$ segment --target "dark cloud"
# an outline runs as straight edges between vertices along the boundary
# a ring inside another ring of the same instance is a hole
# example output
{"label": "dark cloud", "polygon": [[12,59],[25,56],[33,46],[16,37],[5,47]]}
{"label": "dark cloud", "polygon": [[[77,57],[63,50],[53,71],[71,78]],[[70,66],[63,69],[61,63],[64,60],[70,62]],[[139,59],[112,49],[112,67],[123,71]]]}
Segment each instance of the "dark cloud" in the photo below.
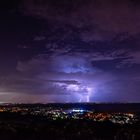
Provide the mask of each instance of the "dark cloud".
{"label": "dark cloud", "polygon": [[[85,32],[84,29],[82,35],[81,33],[81,38],[83,38],[83,40],[90,40],[88,41],[97,40],[107,40],[114,37],[116,34],[125,33],[127,32],[129,35],[133,35],[137,33],[139,33],[140,22],[139,13],[140,13],[139,9],[140,8],[135,5],[136,1],[124,0],[114,1],[110,0],[104,1],[96,0],[82,1],[76,0],[75,2],[67,1],[61,1],[57,2],[56,0],[50,1],[46,1],[44,4],[44,1],[40,2],[39,0],[37,1],[30,0],[30,2],[28,1],[24,1],[23,12],[27,14],[27,15],[31,14],[30,15],[46,19],[48,22],[57,23],[65,25],[66,24],[70,24],[78,28],[82,28],[89,27]],[[40,4],[37,3],[39,2]]]}
{"label": "dark cloud", "polygon": [[0,54],[0,62],[1,66],[0,73],[0,102],[70,102],[87,101],[84,99],[89,93],[91,102],[139,102],[140,100],[139,90],[140,76],[140,10],[140,6],[138,0],[116,0],[118,1],[108,0],[104,1],[100,0],[73,0],[22,0],[10,6],[9,10],[6,10],[7,3],[4,3],[2,22],[0,24],[2,31],[0,35],[4,38],[1,43]]}

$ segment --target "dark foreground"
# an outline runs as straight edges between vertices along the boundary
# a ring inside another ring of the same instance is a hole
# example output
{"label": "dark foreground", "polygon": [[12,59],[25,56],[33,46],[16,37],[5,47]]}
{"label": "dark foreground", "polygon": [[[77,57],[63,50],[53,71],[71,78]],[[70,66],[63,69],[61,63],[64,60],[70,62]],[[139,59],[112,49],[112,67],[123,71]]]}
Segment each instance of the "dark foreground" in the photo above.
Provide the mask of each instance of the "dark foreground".
{"label": "dark foreground", "polygon": [[[137,118],[135,119],[138,120],[133,122],[127,123],[113,123],[112,121],[108,120],[108,116],[114,115],[109,113],[103,114],[102,113],[101,118],[99,113],[94,112],[90,112],[92,117],[93,113],[94,114],[94,118],[98,115],[97,120],[99,120],[100,121],[95,121],[95,119],[87,118],[85,116],[90,113],[88,112],[84,113],[74,112],[72,117],[67,118],[63,118],[63,113],[62,108],[60,109],[62,113],[58,112],[58,108],[56,113],[56,108],[51,110],[54,117],[54,119],[48,118],[48,115],[45,115],[41,112],[45,111],[46,112],[50,112],[50,110],[45,110],[46,107],[27,107],[26,111],[25,109],[25,105],[23,109],[23,107],[15,108],[7,107],[1,108],[0,117],[0,140],[140,140],[140,115],[138,111],[136,114]],[[126,116],[120,117],[120,119],[117,115],[116,118],[122,120],[117,122],[123,122],[123,118],[124,120]],[[40,114],[33,114],[32,111],[37,112],[39,112],[38,109],[40,110]],[[127,122],[127,118],[124,122]],[[130,116],[131,118],[131,113]],[[116,117],[112,118],[113,119]],[[121,112],[120,115],[121,116]]]}
{"label": "dark foreground", "polygon": [[24,116],[24,118],[21,117],[17,118],[1,119],[0,124],[0,140],[56,140],[86,140],[139,140],[140,138],[140,121],[135,124],[123,124],[125,125],[114,124],[108,121],[100,122],[96,122],[85,120],[60,120],[50,121],[52,120],[45,121],[41,121],[41,120],[37,118],[33,118],[28,116]]}

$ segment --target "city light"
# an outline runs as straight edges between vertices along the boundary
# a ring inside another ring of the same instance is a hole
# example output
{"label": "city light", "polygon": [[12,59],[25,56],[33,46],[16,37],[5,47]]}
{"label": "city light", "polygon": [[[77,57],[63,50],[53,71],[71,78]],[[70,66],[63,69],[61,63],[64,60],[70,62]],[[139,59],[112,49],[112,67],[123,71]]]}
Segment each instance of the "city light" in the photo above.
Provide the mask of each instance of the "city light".
{"label": "city light", "polygon": [[81,112],[81,113],[85,111],[82,109],[73,109],[72,112]]}
{"label": "city light", "polygon": [[132,124],[138,121],[138,118],[136,114],[128,112],[129,113],[118,113],[120,112],[114,113],[104,113],[98,112],[98,113],[93,110],[88,109],[76,108],[62,108],[44,107],[31,107],[33,108],[27,107],[12,107],[8,106],[6,107],[0,107],[0,111],[1,113],[3,112],[18,113],[22,115],[26,115],[41,116],[49,120],[55,120],[60,119],[64,120],[68,119],[81,120],[81,119],[94,121],[98,122],[109,121],[113,123],[122,125],[125,124]]}

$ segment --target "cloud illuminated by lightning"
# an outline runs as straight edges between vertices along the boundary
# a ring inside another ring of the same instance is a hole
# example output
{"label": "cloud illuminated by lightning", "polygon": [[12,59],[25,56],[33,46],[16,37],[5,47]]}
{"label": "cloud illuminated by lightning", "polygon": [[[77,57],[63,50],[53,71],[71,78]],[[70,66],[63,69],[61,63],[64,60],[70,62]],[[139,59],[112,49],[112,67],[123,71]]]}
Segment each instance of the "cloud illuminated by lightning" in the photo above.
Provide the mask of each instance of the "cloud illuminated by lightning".
{"label": "cloud illuminated by lightning", "polygon": [[87,86],[82,84],[73,84],[75,83],[71,84],[61,83],[63,82],[59,83],[56,83],[54,84],[64,89],[65,90],[67,91],[65,92],[69,92],[73,94],[74,92],[74,96],[78,96],[79,98],[79,102],[89,102],[90,100],[90,96],[93,91],[93,88],[89,87],[91,86]]}

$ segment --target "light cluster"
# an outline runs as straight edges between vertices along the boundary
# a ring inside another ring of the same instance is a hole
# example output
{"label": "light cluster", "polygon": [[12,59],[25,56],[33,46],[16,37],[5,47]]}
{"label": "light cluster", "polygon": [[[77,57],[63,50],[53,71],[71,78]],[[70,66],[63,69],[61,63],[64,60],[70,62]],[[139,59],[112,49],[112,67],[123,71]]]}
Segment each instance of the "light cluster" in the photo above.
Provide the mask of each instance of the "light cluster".
{"label": "light cluster", "polygon": [[139,119],[139,118],[136,114],[132,113],[102,113],[100,112],[98,113],[93,110],[82,109],[76,108],[61,108],[43,107],[31,107],[33,108],[27,107],[2,107],[4,108],[0,108],[0,112],[4,112],[19,113],[22,115],[27,115],[29,114],[35,116],[41,116],[47,119],[52,120],[60,120],[58,119],[65,120],[73,119],[76,120],[89,120],[97,122],[102,122],[109,121],[116,124],[122,124],[120,125],[127,124],[132,124],[138,121]]}

